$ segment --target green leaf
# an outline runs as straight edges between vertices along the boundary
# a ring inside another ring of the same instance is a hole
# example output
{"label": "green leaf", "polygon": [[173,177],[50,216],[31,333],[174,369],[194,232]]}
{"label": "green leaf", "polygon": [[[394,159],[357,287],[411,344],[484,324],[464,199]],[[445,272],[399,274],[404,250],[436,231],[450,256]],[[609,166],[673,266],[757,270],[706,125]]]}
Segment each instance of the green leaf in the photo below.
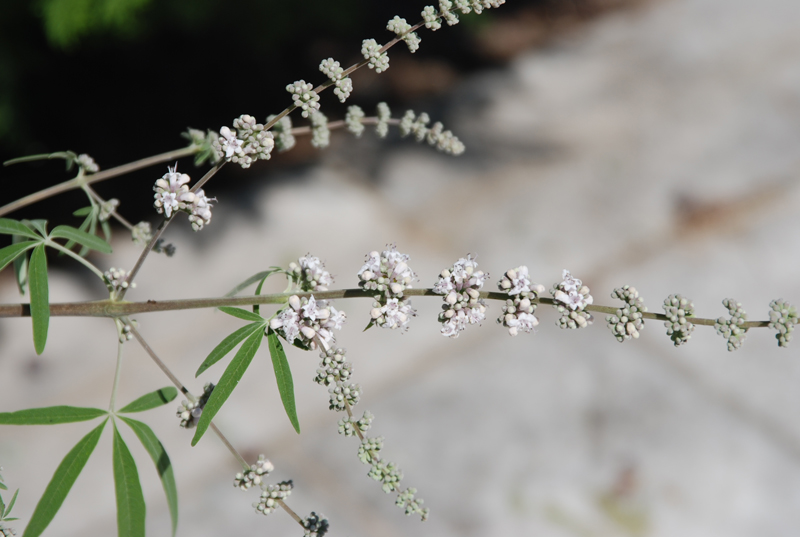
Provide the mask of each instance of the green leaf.
{"label": "green leaf", "polygon": [[144,395],[137,399],[118,411],[121,413],[131,413],[144,411],[161,406],[170,402],[176,398],[178,393],[177,389],[173,387],[166,387]]}
{"label": "green leaf", "polygon": [[40,234],[42,238],[47,236],[47,232],[46,228],[47,224],[47,220],[41,219],[35,219],[31,220],[23,220],[21,223],[32,228]]}
{"label": "green leaf", "polygon": [[16,220],[4,218],[0,218],[0,234],[13,235],[21,235],[33,239],[37,239],[39,240],[43,238],[38,235],[27,226]]}
{"label": "green leaf", "polygon": [[267,337],[278,388],[283,405],[287,415],[292,425],[298,434],[300,433],[299,421],[297,415],[293,386],[293,380],[288,361],[282,345],[276,333],[269,329]]}
{"label": "green leaf", "polygon": [[259,328],[247,338],[226,369],[212,393],[205,406],[196,428],[196,432],[192,440],[192,446],[196,445],[208,428],[213,418],[238,384],[257,351],[263,338],[263,331]]}
{"label": "green leaf", "polygon": [[72,213],[75,217],[84,216],[91,214],[93,208],[90,204],[90,206],[84,207],[77,210]]}
{"label": "green leaf", "polygon": [[0,497],[0,520],[2,520],[4,519],[5,511],[5,505],[3,501],[1,495]]}
{"label": "green leaf", "polygon": [[70,226],[59,225],[50,233],[49,238],[53,239],[60,238],[68,239],[88,248],[96,250],[102,253],[111,254],[112,250],[111,246],[104,240],[94,235]]}
{"label": "green leaf", "polygon": [[259,315],[255,313],[240,308],[223,306],[218,308],[221,311],[227,314],[238,318],[243,320],[255,322],[265,322],[265,319]]}
{"label": "green leaf", "polygon": [[[21,295],[24,295],[27,287],[28,265],[28,254],[15,258],[13,262],[16,280],[19,291]],[[24,239],[22,236],[16,235],[12,237],[12,243],[21,243]]]}
{"label": "green leaf", "polygon": [[8,490],[7,486],[1,482],[0,483],[0,490]]}
{"label": "green leaf", "polygon": [[146,509],[143,495],[135,462],[128,448],[114,424],[113,455],[113,469],[116,493],[118,537],[145,537],[145,521]]}
{"label": "green leaf", "polygon": [[9,504],[5,509],[4,513],[2,514],[2,518],[4,518],[8,516],[11,512],[15,504],[18,495],[19,489],[17,489],[12,497],[12,498]]}
{"label": "green leaf", "polygon": [[55,472],[42,497],[39,501],[24,532],[22,537],[38,537],[46,528],[59,510],[71,488],[91,455],[97,444],[107,420],[104,420],[101,424],[80,440],[64,458]]}
{"label": "green leaf", "polygon": [[225,297],[230,297],[234,296],[244,289],[257,282],[265,279],[271,275],[283,271],[280,267],[271,267],[270,270],[260,272],[250,277],[239,284],[226,294]]}
{"label": "green leaf", "polygon": [[250,324],[240,328],[226,337],[223,341],[214,348],[198,369],[196,373],[197,377],[225,356],[243,340],[251,335],[254,331],[263,329],[264,323],[260,322]]}
{"label": "green leaf", "polygon": [[28,276],[30,292],[30,307],[32,320],[34,345],[36,353],[40,355],[44,350],[47,338],[50,314],[49,307],[49,297],[47,263],[44,244],[40,244],[34,248],[30,259]]}
{"label": "green leaf", "polygon": [[124,416],[119,418],[130,426],[150,455],[155,465],[162,483],[166,496],[170,512],[172,523],[172,535],[174,536],[176,532],[178,521],[178,503],[177,488],[172,465],[165,448],[148,425]]}
{"label": "green leaf", "polygon": [[0,249],[0,271],[24,252],[41,243],[34,241],[25,241],[27,242],[16,243]]}
{"label": "green leaf", "polygon": [[0,424],[7,425],[47,425],[69,423],[87,421],[107,414],[107,411],[99,409],[87,407],[59,406],[53,406],[51,407],[45,407],[28,409],[12,412],[0,413]]}

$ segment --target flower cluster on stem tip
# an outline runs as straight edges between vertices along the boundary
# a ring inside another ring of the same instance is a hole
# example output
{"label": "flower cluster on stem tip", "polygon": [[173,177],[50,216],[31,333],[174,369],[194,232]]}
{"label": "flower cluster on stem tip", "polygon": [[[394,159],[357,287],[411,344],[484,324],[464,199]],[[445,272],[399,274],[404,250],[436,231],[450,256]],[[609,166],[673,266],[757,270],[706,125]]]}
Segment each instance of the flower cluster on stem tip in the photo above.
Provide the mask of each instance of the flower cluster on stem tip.
{"label": "flower cluster on stem tip", "polygon": [[328,120],[326,115],[318,111],[313,111],[310,116],[312,136],[311,143],[312,146],[318,149],[322,149],[326,147],[330,144],[330,130],[328,127]]}
{"label": "flower cluster on stem tip", "polygon": [[387,52],[380,52],[381,45],[373,39],[365,39],[362,43],[362,47],[361,52],[363,56],[368,62],[368,67],[375,70],[377,73],[381,73],[389,68],[389,58]]}
{"label": "flower cluster on stem tip", "polygon": [[329,348],[320,354],[321,361],[317,370],[314,381],[320,385],[329,386],[340,381],[345,381],[349,380],[352,374],[352,364],[345,359],[346,350],[339,348]]}
{"label": "flower cluster on stem tip", "polygon": [[220,137],[213,144],[219,158],[224,158],[228,161],[237,163],[243,168],[249,168],[252,163],[257,160],[269,160],[275,144],[272,132],[266,130],[264,125],[256,122],[253,116],[245,114],[233,120],[233,130],[224,125],[220,130]]}
{"label": "flower cluster on stem tip", "polygon": [[291,493],[293,488],[293,484],[292,480],[287,480],[274,485],[269,485],[265,487],[261,494],[260,500],[252,504],[257,513],[267,515],[273,512],[279,506],[278,502],[286,499]]}
{"label": "flower cluster on stem tip", "polygon": [[235,475],[234,486],[243,490],[247,490],[254,485],[260,486],[262,482],[262,477],[269,475],[274,469],[274,465],[262,454],[260,454],[256,463],[251,465],[249,471],[240,472]]}
{"label": "flower cluster on stem tip", "polygon": [[780,347],[787,347],[792,337],[791,333],[798,322],[798,313],[796,308],[782,299],[778,299],[770,302],[770,313],[769,311],[770,320],[769,327],[778,331],[776,338]]}
{"label": "flower cluster on stem tip", "polygon": [[554,306],[561,314],[555,325],[563,329],[574,329],[583,328],[593,323],[593,317],[583,309],[593,303],[593,298],[589,293],[589,288],[582,284],[581,280],[573,277],[568,270],[564,269],[562,275],[562,282],[555,284],[551,290],[554,300]]}
{"label": "flower cluster on stem tip", "polygon": [[696,326],[687,320],[694,315],[694,304],[688,299],[679,294],[673,294],[666,298],[663,305],[667,319],[665,326],[667,329],[667,334],[672,340],[676,347],[688,342]]}
{"label": "flower cluster on stem tip", "polygon": [[486,306],[485,301],[479,298],[479,292],[489,275],[477,269],[477,263],[470,254],[465,258],[461,258],[449,269],[443,270],[433,289],[435,293],[444,295],[443,311],[439,315],[439,321],[442,325],[441,332],[444,336],[455,338],[470,324],[480,324],[485,318]]}
{"label": "flower cluster on stem tip", "polygon": [[444,130],[442,122],[436,122],[432,127],[428,128],[427,125],[430,120],[429,115],[423,112],[417,117],[413,110],[407,110],[400,122],[399,127],[401,136],[404,137],[413,134],[418,142],[426,141],[430,145],[436,147],[437,150],[454,155],[461,155],[465,150],[465,145],[449,130]]}
{"label": "flower cluster on stem tip", "polygon": [[509,335],[516,336],[521,331],[529,333],[540,323],[534,314],[537,305],[534,301],[546,290],[542,284],[532,284],[528,277],[528,267],[523,265],[506,271],[498,284],[500,290],[507,293],[510,297],[503,306],[501,314],[496,321],[509,329]]}
{"label": "flower cluster on stem tip", "polygon": [[132,237],[133,242],[137,245],[143,246],[149,243],[152,238],[152,231],[151,224],[146,221],[142,221],[135,225],[131,231]]}
{"label": "flower cluster on stem tip", "polygon": [[407,23],[406,19],[396,16],[387,23],[387,30],[394,32],[397,36],[405,42],[410,52],[412,53],[416,52],[419,48],[421,40],[417,33],[410,31],[412,27],[411,25]]}
{"label": "flower cluster on stem tip", "polygon": [[195,427],[212,392],[215,387],[214,383],[206,383],[204,387],[204,393],[198,398],[196,402],[191,402],[184,400],[178,408],[176,417],[180,418],[180,426],[187,429]]}
{"label": "flower cluster on stem tip", "polygon": [[293,345],[296,339],[302,348],[317,349],[315,338],[319,337],[326,345],[334,344],[333,328],[340,331],[346,319],[346,314],[323,300],[317,301],[312,294],[309,298],[292,295],[288,301],[288,306],[280,311],[269,323],[269,327]]}
{"label": "flower cluster on stem tip", "polygon": [[311,83],[307,83],[302,79],[286,86],[286,91],[292,95],[294,105],[301,109],[301,116],[307,119],[313,111],[319,110],[320,106],[319,101],[319,96]]}
{"label": "flower cluster on stem tip", "polygon": [[330,273],[326,270],[323,262],[317,257],[308,254],[299,258],[297,262],[291,262],[288,267],[288,271],[300,290],[305,291],[327,291],[329,286],[333,283],[333,278]]}
{"label": "flower cluster on stem tip", "polygon": [[93,158],[87,154],[79,154],[75,160],[75,163],[85,172],[91,173],[95,173],[99,171],[99,167]]}
{"label": "flower cluster on stem tip", "polygon": [[344,70],[339,63],[332,58],[324,59],[320,64],[319,70],[335,84],[334,93],[339,99],[341,103],[345,102],[353,90],[352,81],[349,77],[343,75]]}
{"label": "flower cluster on stem tip", "polygon": [[420,498],[415,498],[418,489],[411,487],[399,493],[396,500],[396,505],[404,509],[406,515],[410,515],[414,513],[420,514],[422,522],[423,521],[427,520],[429,513],[429,508],[422,508],[424,500]]}
{"label": "flower cluster on stem tip", "polygon": [[321,512],[318,516],[313,510],[308,517],[303,520],[304,533],[304,537],[324,537],[329,528],[329,523],[326,517]]}
{"label": "flower cluster on stem tip", "polygon": [[97,219],[101,222],[105,222],[109,220],[110,216],[114,213],[119,206],[120,202],[116,197],[100,203],[100,211]]}
{"label": "flower cluster on stem tip", "polygon": [[154,206],[159,214],[163,214],[170,219],[175,212],[182,211],[188,213],[193,228],[196,232],[201,229],[211,221],[211,202],[214,198],[208,198],[201,189],[196,192],[190,192],[188,184],[191,179],[188,174],[178,174],[175,167],[168,167],[168,173],[157,180],[152,190],[156,191]]}
{"label": "flower cluster on stem tip", "polygon": [[123,269],[119,269],[112,267],[107,271],[103,273],[106,280],[106,284],[110,291],[114,296],[124,289],[136,287],[136,283],[129,283],[127,280],[128,272]]}
{"label": "flower cluster on stem tip", "polygon": [[391,329],[406,328],[411,316],[416,316],[416,311],[412,308],[408,299],[404,297],[403,292],[412,287],[411,283],[417,276],[407,263],[410,256],[398,252],[395,245],[390,245],[382,252],[372,251],[367,256],[366,262],[358,273],[360,287],[366,291],[375,292],[375,301],[371,310],[371,322],[381,327]]}
{"label": "flower cluster on stem tip", "polygon": [[606,316],[607,326],[611,329],[612,333],[619,342],[623,342],[632,338],[638,338],[644,325],[643,312],[647,312],[647,308],[643,304],[643,300],[639,295],[638,291],[633,287],[626,285],[624,287],[615,289],[611,294],[612,298],[623,300],[626,304],[621,308],[617,310],[615,315]]}
{"label": "flower cluster on stem tip", "polygon": [[359,137],[364,133],[365,128],[362,122],[365,116],[364,112],[358,105],[353,105],[348,107],[345,119],[348,131],[352,133],[357,137]]}
{"label": "flower cluster on stem tip", "polygon": [[388,133],[389,125],[389,121],[391,118],[391,111],[388,105],[384,102],[379,102],[377,106],[377,116],[376,133],[381,138],[385,138]]}
{"label": "flower cluster on stem tip", "polygon": [[731,298],[722,300],[723,306],[727,309],[732,318],[727,319],[720,317],[716,320],[715,327],[717,333],[723,336],[727,341],[727,347],[730,352],[740,348],[746,336],[747,329],[742,327],[747,318],[746,312],[740,303]]}

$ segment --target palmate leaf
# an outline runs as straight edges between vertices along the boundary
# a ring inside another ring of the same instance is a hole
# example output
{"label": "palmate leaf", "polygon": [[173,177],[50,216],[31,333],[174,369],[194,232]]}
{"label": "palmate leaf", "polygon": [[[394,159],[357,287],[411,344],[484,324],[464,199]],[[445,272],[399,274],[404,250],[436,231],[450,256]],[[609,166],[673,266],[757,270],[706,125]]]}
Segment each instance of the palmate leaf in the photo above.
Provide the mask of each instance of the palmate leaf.
{"label": "palmate leaf", "polygon": [[117,412],[124,413],[131,413],[144,411],[164,405],[174,400],[177,396],[178,390],[173,387],[166,387],[144,395],[122,408]]}
{"label": "palmate leaf", "polygon": [[177,488],[172,465],[165,449],[149,426],[141,422],[125,417],[120,417],[126,424],[130,426],[150,455],[155,465],[162,483],[166,496],[170,512],[172,524],[172,535],[174,536],[177,528],[178,520],[178,505]]}
{"label": "palmate leaf", "polygon": [[80,422],[90,420],[107,414],[107,411],[99,409],[87,407],[59,406],[47,407],[28,409],[12,412],[0,413],[0,424],[7,425],[47,425]]}
{"label": "palmate leaf", "polygon": [[30,292],[30,306],[33,330],[34,345],[36,353],[40,355],[44,350],[47,338],[50,314],[49,307],[49,294],[47,264],[44,245],[40,244],[34,248],[30,259],[28,277]]}
{"label": "palmate leaf", "polygon": [[113,431],[113,468],[116,496],[118,533],[119,537],[145,537],[145,523],[146,509],[142,490],[135,462],[128,448],[114,424]]}
{"label": "palmate leaf", "polygon": [[88,248],[96,250],[102,253],[111,254],[112,250],[111,246],[104,240],[94,235],[70,226],[59,225],[50,233],[49,238],[53,239],[60,238],[68,239]]}
{"label": "palmate leaf", "polygon": [[226,369],[208,400],[196,427],[196,432],[192,440],[192,446],[196,445],[208,428],[213,418],[238,384],[243,375],[256,353],[264,336],[262,327],[252,333],[244,342]]}
{"label": "palmate leaf", "polygon": [[196,373],[197,377],[225,356],[243,340],[251,335],[256,331],[263,330],[264,322],[255,322],[240,328],[226,337],[223,341],[214,348],[198,369]]}
{"label": "palmate leaf", "polygon": [[71,488],[94,450],[102,433],[104,427],[108,420],[104,420],[101,424],[80,440],[64,458],[56,470],[43,495],[39,501],[24,532],[22,537],[38,537],[46,528],[59,510]]}
{"label": "palmate leaf", "polygon": [[299,421],[297,416],[293,386],[293,381],[291,371],[282,345],[276,333],[269,329],[267,337],[274,370],[275,372],[278,389],[286,413],[292,425],[298,434],[300,433]]}

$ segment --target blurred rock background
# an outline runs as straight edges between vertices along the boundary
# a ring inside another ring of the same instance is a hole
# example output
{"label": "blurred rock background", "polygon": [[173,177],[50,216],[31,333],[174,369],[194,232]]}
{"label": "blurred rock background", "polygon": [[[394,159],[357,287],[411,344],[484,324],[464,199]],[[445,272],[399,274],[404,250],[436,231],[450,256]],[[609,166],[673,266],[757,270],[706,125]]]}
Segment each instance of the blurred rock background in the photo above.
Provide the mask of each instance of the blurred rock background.
{"label": "blurred rock background", "polygon": [[[609,304],[613,287],[635,285],[653,312],[671,292],[692,297],[699,316],[720,317],[723,297],[737,298],[753,319],[766,319],[770,299],[800,297],[800,194],[797,180],[800,140],[800,4],[789,0],[665,0],[648,2],[547,4],[515,2],[459,26],[425,34],[416,57],[394,48],[386,76],[356,79],[354,96],[365,108],[384,98],[399,116],[405,107],[428,111],[465,141],[468,152],[456,159],[407,141],[335,134],[331,148],[318,154],[305,146],[242,173],[229,166],[205,190],[219,199],[211,226],[199,234],[174,224],[166,238],[179,247],[174,259],[156,255],[145,265],[130,300],[219,296],[252,273],[310,252],[325,259],[339,286],[353,287],[365,253],[393,241],[409,255],[423,287],[432,285],[439,271],[470,251],[494,280],[513,265],[528,264],[533,279],[550,287],[566,267],[591,287],[596,303]],[[619,345],[610,335],[600,314],[587,330],[567,332],[554,327],[555,311],[542,306],[538,333],[512,338],[493,323],[500,306],[491,303],[487,322],[450,341],[438,335],[437,299],[415,300],[419,315],[405,334],[374,329],[362,334],[369,307],[367,299],[341,302],[350,319],[338,339],[355,365],[354,380],[365,388],[361,406],[377,415],[372,433],[386,436],[385,452],[433,510],[428,523],[406,518],[368,477],[356,456],[357,442],[339,437],[325,390],[311,382],[318,357],[289,348],[303,435],[294,434],[280,404],[265,348],[216,420],[248,459],[264,452],[276,464],[275,480],[293,478],[296,486],[290,505],[301,514],[320,510],[331,519],[332,535],[794,536],[800,521],[800,406],[798,348],[778,349],[769,330],[754,330],[735,354],[711,328],[698,328],[687,345],[674,349],[660,322],[648,322],[640,340]],[[284,84],[298,78],[315,80],[319,58],[355,59],[362,38],[383,36],[383,25],[396,13],[411,20],[423,8],[353,1],[348,16],[310,9],[286,14],[289,3],[263,3],[264,19],[286,29],[265,31],[261,49],[237,48],[237,38],[261,40],[245,2],[237,9],[202,2],[194,19],[172,5],[143,7],[124,20],[140,20],[119,37],[84,33],[65,43],[46,37],[23,3],[15,3],[23,33],[62,55],[51,64],[84,75],[78,91],[96,98],[80,106],[58,101],[66,84],[42,63],[17,59],[39,76],[29,107],[48,111],[46,117],[5,131],[3,156],[67,149],[90,153],[105,167],[177,147],[182,128],[224,125],[243,112],[263,117],[282,107]],[[44,356],[33,355],[29,319],[0,321],[0,410],[63,404],[105,407],[112,384],[116,341],[110,321],[55,318]],[[212,435],[193,448],[172,414],[177,404],[145,415],[174,460],[181,503],[180,534],[300,535],[297,526],[281,512],[263,521],[248,505],[257,498],[230,487],[236,463]],[[60,460],[90,424],[0,429],[0,460],[8,486],[22,489],[15,511],[22,527]],[[223,372],[222,362],[194,381],[192,372],[212,348],[239,323],[210,310],[139,315],[141,333],[194,392]],[[111,535],[116,529],[108,432],[49,529],[48,535]],[[128,346],[119,400],[125,402],[168,383],[134,342]],[[101,185],[103,194],[123,198],[121,212],[133,220],[149,213],[150,187],[160,168]],[[146,454],[127,434],[143,480],[150,534],[167,534],[169,525],[163,492]],[[51,301],[98,299],[104,289],[54,258]],[[26,188],[8,200],[64,178],[58,163],[2,169],[3,182]],[[81,199],[67,195],[14,216],[34,218],[62,206],[64,223]],[[100,265],[131,266],[138,251],[119,231],[113,260],[94,259]],[[189,40],[182,25],[224,22],[232,25]],[[0,302],[19,302],[10,272],[0,273]],[[204,71],[184,75],[184,59],[197,56],[209,59]],[[115,99],[117,77],[144,97]],[[102,49],[125,56],[118,64],[91,57]],[[332,116],[341,108],[325,94],[322,108]],[[137,70],[162,59],[159,77]],[[106,108],[118,117],[95,123]],[[347,37],[335,45],[326,31]],[[28,109],[12,101],[15,115]]]}

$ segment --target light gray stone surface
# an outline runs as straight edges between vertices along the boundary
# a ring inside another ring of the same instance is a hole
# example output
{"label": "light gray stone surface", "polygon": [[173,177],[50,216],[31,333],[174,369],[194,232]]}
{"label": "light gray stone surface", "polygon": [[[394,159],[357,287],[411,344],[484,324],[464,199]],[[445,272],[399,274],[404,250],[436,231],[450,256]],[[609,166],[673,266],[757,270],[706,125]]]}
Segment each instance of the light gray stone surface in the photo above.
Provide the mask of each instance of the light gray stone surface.
{"label": "light gray stone surface", "polygon": [[[381,149],[372,141],[339,140],[325,165],[255,194],[261,218],[241,214],[221,200],[202,248],[191,234],[170,230],[180,249],[176,259],[152,258],[142,272],[132,300],[220,295],[249,274],[310,252],[325,259],[339,286],[354,286],[364,253],[395,241],[427,287],[452,261],[472,251],[494,282],[505,269],[527,263],[534,280],[549,287],[566,267],[591,287],[596,303],[609,304],[612,287],[635,284],[653,312],[668,294],[679,292],[693,299],[699,316],[722,316],[721,299],[732,296],[743,303],[752,319],[765,319],[771,298],[799,301],[800,193],[797,180],[800,139],[800,3],[790,0],[669,0],[598,20],[587,29],[520,58],[506,71],[479,75],[458,89],[447,125],[466,141],[469,153],[456,160],[409,144]],[[406,335],[374,329],[362,334],[370,303],[363,299],[342,303],[350,318],[340,337],[365,392],[361,407],[376,414],[373,433],[386,436],[385,455],[400,465],[433,512],[427,524],[406,518],[367,476],[356,456],[357,442],[336,435],[337,416],[327,411],[327,392],[311,382],[318,358],[290,349],[303,434],[297,437],[283,415],[266,351],[260,353],[217,421],[248,458],[265,451],[276,465],[275,480],[294,478],[296,487],[290,503],[301,514],[320,510],[331,518],[332,535],[730,536],[794,536],[800,524],[800,355],[797,348],[778,349],[771,331],[752,331],[741,350],[730,354],[712,328],[698,328],[688,345],[674,349],[659,322],[648,322],[639,340],[620,345],[610,335],[600,314],[589,329],[569,333],[554,327],[555,311],[542,306],[538,333],[510,339],[493,321],[500,307],[491,303],[488,322],[449,341],[437,334],[438,300],[414,300],[420,312]],[[46,354],[36,359],[30,345],[29,320],[1,321],[0,403],[3,410],[60,404],[106,406],[114,369],[115,339],[108,320],[53,319]],[[250,497],[230,486],[237,465],[213,436],[190,449],[190,435],[179,429],[170,407],[144,416],[165,443],[175,464],[181,500],[181,535],[247,534],[300,535],[291,519],[280,512],[265,520],[252,514]],[[222,363],[192,382],[197,364],[238,322],[216,312],[192,311],[139,316],[142,334],[195,392],[222,373]],[[25,520],[61,458],[91,426],[1,428],[0,459],[8,485],[23,488],[15,511]],[[108,432],[47,534],[54,535],[109,535],[116,530]],[[127,353],[120,401],[167,384],[144,353],[132,343]],[[145,452],[133,445],[145,488],[151,534],[166,535],[169,525],[160,485]],[[82,286],[57,272],[51,298],[56,302],[99,296],[98,285]],[[115,243],[115,266],[130,266],[137,251],[125,242]],[[367,171],[349,156],[376,150],[383,160]],[[17,301],[8,273],[0,274],[0,301]]]}

